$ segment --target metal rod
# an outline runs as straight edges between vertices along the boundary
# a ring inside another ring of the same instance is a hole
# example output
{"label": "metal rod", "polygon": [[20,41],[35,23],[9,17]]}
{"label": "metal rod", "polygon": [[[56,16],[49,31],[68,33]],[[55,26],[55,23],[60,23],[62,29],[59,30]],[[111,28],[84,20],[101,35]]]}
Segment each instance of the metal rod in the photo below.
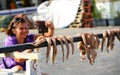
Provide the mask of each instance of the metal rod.
{"label": "metal rod", "polygon": [[[27,49],[31,49],[43,47],[47,47],[47,41],[45,39],[45,42],[44,42],[38,46],[36,47],[32,45],[34,43],[30,43],[18,44],[12,46],[6,47],[4,47],[0,48],[0,53],[7,53],[15,51],[19,51]],[[82,41],[82,38],[80,37],[73,37],[73,41],[76,42]],[[95,34],[100,38],[102,38],[104,36],[101,34]],[[60,42],[58,41],[55,42],[57,43],[55,44],[60,45]],[[53,46],[53,43],[52,44]]]}

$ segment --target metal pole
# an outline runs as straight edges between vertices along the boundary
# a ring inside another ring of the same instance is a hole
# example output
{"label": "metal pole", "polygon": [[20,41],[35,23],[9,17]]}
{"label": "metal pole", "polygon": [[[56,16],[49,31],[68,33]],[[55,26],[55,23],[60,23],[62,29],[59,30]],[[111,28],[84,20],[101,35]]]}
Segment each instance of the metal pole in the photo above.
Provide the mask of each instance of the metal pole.
{"label": "metal pole", "polygon": [[[36,47],[32,45],[33,43],[17,44],[12,46],[6,47],[4,47],[0,48],[0,53],[6,53],[10,52],[23,50],[27,49],[31,49],[43,47],[47,47],[47,41],[45,39],[45,42],[44,42],[37,47]],[[82,41],[82,38],[80,37],[73,37],[73,41],[76,42]],[[102,38],[104,36],[101,34],[95,34],[100,38]],[[57,43],[55,44],[60,45],[60,42],[58,41],[55,42]],[[70,43],[70,42],[69,41],[69,43]],[[52,44],[53,46],[53,43]]]}

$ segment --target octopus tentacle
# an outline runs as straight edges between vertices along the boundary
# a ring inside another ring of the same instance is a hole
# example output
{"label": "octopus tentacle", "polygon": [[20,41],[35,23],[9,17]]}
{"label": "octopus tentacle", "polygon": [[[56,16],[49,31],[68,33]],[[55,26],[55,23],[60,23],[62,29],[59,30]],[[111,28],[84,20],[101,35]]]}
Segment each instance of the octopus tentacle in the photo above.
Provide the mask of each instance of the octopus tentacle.
{"label": "octopus tentacle", "polygon": [[120,29],[118,28],[119,29],[115,29],[114,31],[116,35],[116,37],[120,42]]}
{"label": "octopus tentacle", "polygon": [[66,37],[69,41],[71,44],[72,50],[72,54],[74,54],[74,45],[73,38],[69,36],[66,36]]}
{"label": "octopus tentacle", "polygon": [[64,48],[62,39],[60,37],[56,37],[56,38],[61,44],[62,51],[63,57],[62,61],[64,62]]}
{"label": "octopus tentacle", "polygon": [[54,37],[50,38],[52,39],[53,45],[51,48],[51,60],[53,64],[55,60],[56,59],[57,51],[56,39]]}
{"label": "octopus tentacle", "polygon": [[81,52],[80,53],[81,61],[84,61],[85,60],[85,56],[86,52],[84,47],[84,43],[85,42],[81,41],[78,43],[78,47]]}
{"label": "octopus tentacle", "polygon": [[66,58],[67,60],[69,56],[69,44],[65,36],[60,36],[62,40],[63,40],[65,44],[67,49]]}
{"label": "octopus tentacle", "polygon": [[103,46],[104,48],[105,43],[108,33],[109,32],[105,31],[104,30],[103,35],[101,46],[101,53],[103,50]]}
{"label": "octopus tentacle", "polygon": [[45,38],[48,44],[47,48],[46,57],[46,63],[48,63],[49,56],[51,48],[51,37],[47,38]]}
{"label": "octopus tentacle", "polygon": [[110,43],[111,41],[109,49],[111,49],[112,50],[114,46],[115,34],[115,32],[111,30],[111,36]]}
{"label": "octopus tentacle", "polygon": [[[82,38],[83,41],[80,41],[78,44],[79,51],[80,49],[81,51],[80,56],[82,59],[83,61],[84,59],[85,54],[87,54],[87,58],[88,58],[90,64],[91,64],[92,66],[95,61],[96,55],[97,57],[97,51],[96,53],[95,49],[98,49],[100,42],[97,36],[92,33],[82,33],[77,36],[83,37]],[[95,47],[95,45],[96,45],[96,46]]]}

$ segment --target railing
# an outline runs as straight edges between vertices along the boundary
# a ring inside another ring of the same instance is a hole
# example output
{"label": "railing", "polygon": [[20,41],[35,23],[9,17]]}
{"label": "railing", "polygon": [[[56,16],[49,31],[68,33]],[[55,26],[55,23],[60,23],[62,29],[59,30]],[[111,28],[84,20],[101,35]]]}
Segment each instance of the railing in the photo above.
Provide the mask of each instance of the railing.
{"label": "railing", "polygon": [[17,9],[7,10],[0,11],[0,16],[9,15],[14,15],[22,13],[27,14],[29,14],[37,11],[37,7],[27,7],[25,8],[21,8]]}
{"label": "railing", "polygon": [[[16,51],[28,49],[32,49],[42,47],[47,47],[47,43],[46,39],[43,43],[36,47],[32,45],[34,44],[32,43],[20,44],[7,47],[4,47],[0,48],[0,57],[6,57],[19,58],[30,59],[26,61],[26,69],[25,73],[24,71],[16,73],[15,72],[11,72],[10,69],[0,69],[0,75],[5,75],[3,74],[8,75],[37,75],[35,74],[40,75],[41,75],[40,66],[39,65],[35,67],[35,69],[32,67],[36,64],[36,65],[39,64],[40,64],[41,54],[39,53],[17,53],[13,51]],[[82,38],[80,37],[73,37],[73,42],[77,42],[82,41]],[[104,36],[101,34],[95,34],[99,37],[97,38],[101,38]],[[60,45],[60,42],[58,41],[55,42],[57,43],[55,44]],[[34,62],[34,58],[36,61],[36,62],[35,64]],[[53,46],[53,43],[52,44]]]}
{"label": "railing", "polygon": [[[13,53],[2,53],[0,54],[0,57],[24,58],[23,59],[29,59],[26,61],[26,71],[20,71],[20,72],[16,72],[10,69],[0,69],[0,75],[41,75],[41,70],[40,70],[40,66],[38,64],[40,64],[41,54],[40,53],[14,53],[14,52]],[[36,60],[36,62],[33,61]],[[37,65],[36,67],[35,65]],[[33,67],[35,67],[33,68]],[[35,69],[34,69],[35,68]]]}
{"label": "railing", "polygon": [[[20,44],[7,47],[4,47],[0,48],[0,53],[5,53],[12,52],[17,50],[18,51],[28,49],[33,49],[39,47],[47,47],[47,42],[46,39],[43,43],[36,47],[31,44],[33,43]],[[82,40],[82,38],[80,37],[73,37],[73,42],[83,41]],[[95,34],[100,38],[104,37],[102,35],[102,34]],[[56,41],[56,44],[59,45],[61,43],[58,41]],[[53,43],[52,44],[53,46]]]}

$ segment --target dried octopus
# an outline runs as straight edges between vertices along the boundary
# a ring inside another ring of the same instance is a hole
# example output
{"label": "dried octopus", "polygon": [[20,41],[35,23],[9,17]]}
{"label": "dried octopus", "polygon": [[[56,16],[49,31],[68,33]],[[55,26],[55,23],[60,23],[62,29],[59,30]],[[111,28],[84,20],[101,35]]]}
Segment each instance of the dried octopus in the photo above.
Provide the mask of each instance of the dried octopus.
{"label": "dried octopus", "polygon": [[[32,45],[36,47],[38,47],[41,43],[45,42],[45,39],[41,36],[39,37],[38,37]],[[36,70],[36,65],[37,67],[36,60],[36,59],[33,59],[33,69]],[[39,48],[36,48],[34,49],[37,54],[39,52]]]}
{"label": "dried octopus", "polygon": [[81,61],[84,61],[85,59],[85,54],[87,54],[87,58],[88,58],[90,64],[92,65],[95,61],[96,55],[97,57],[97,51],[96,53],[95,49],[98,49],[100,42],[97,36],[92,33],[83,33],[76,35],[82,38],[82,42],[81,40],[78,44],[78,47],[81,52],[80,53]]}
{"label": "dried octopus", "polygon": [[66,58],[67,59],[68,59],[70,51],[69,44],[70,41],[72,49],[72,54],[74,54],[74,48],[73,39],[69,36],[60,36],[60,37],[63,41],[65,44],[67,49]]}
{"label": "dried octopus", "polygon": [[69,46],[69,41],[71,43],[72,53],[73,55],[74,53],[74,46],[72,37],[68,36],[54,36],[56,37],[51,37],[45,38],[47,42],[48,46],[47,47],[46,58],[46,62],[47,64],[49,57],[49,53],[51,56],[51,61],[53,64],[56,58],[57,52],[57,48],[56,41],[59,41],[60,45],[61,44],[63,56],[62,54],[63,57],[62,60],[64,63],[64,55],[65,57],[64,50],[64,46],[63,46],[65,43],[67,51],[66,55],[66,59],[68,59],[70,50],[68,49],[70,49]]}
{"label": "dried octopus", "polygon": [[56,39],[60,42],[62,50],[62,55],[63,53],[62,58],[63,63],[64,61],[64,55],[65,57],[64,52],[64,45],[63,47],[64,43],[60,37],[56,37]]}
{"label": "dried octopus", "polygon": [[[52,63],[54,63],[56,56],[57,52],[57,48],[56,41],[58,40],[61,45],[62,49],[62,55],[63,53],[62,58],[63,63],[64,62],[64,58],[65,54],[64,52],[65,48],[64,50],[64,44],[65,44],[67,51],[66,55],[66,59],[68,59],[70,51],[69,44],[70,41],[72,49],[72,55],[74,52],[74,46],[72,37],[68,36],[57,36],[55,37],[51,37],[51,39],[53,43],[53,47],[51,49],[51,59]],[[49,39],[50,39],[50,38],[49,37]],[[48,42],[48,41],[47,40],[47,42]],[[68,41],[69,41],[69,42],[68,43]],[[54,49],[55,49],[55,50],[54,51]]]}
{"label": "dried octopus", "polygon": [[110,49],[111,51],[114,47],[114,45],[115,35],[116,37],[120,42],[120,29],[111,29],[113,30],[108,30],[103,32],[103,36],[101,46],[101,51],[103,51],[103,48],[105,44],[106,38],[107,40],[107,50],[106,48],[108,54]]}

